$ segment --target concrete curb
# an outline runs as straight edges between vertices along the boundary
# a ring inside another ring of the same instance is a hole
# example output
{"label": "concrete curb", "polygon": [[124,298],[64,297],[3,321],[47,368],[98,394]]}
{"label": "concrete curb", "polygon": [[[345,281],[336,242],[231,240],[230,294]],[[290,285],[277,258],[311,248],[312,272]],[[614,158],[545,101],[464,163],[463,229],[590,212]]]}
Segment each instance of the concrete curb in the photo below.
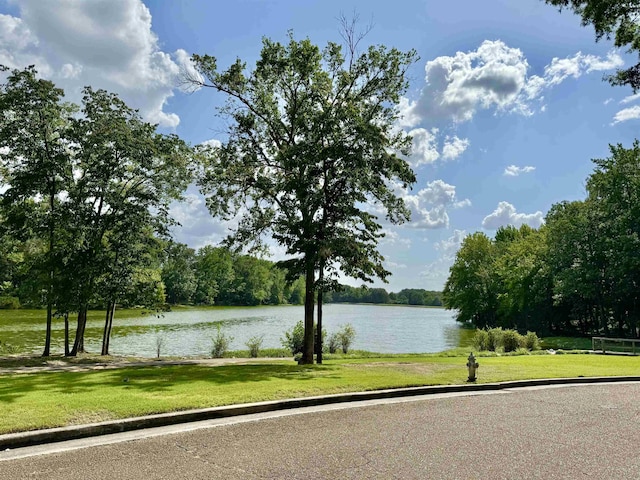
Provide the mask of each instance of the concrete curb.
{"label": "concrete curb", "polygon": [[225,406],[152,415],[91,424],[0,435],[0,450],[13,449],[29,446],[37,445],[156,427],[265,412],[349,402],[458,392],[493,391],[525,387],[576,384],[590,384],[620,382],[640,382],[640,376],[619,376],[615,377],[589,377],[542,379],[510,381],[497,383],[427,386],[338,394]]}

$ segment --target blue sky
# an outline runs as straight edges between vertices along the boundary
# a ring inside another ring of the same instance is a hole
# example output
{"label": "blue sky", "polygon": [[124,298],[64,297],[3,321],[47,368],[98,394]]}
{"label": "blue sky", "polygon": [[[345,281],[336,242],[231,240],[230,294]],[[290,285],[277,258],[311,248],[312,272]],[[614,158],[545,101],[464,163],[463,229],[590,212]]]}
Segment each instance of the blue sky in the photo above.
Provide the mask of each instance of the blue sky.
{"label": "blue sky", "polygon": [[[223,99],[210,90],[185,93],[179,87],[180,72],[188,67],[191,53],[214,55],[222,68],[239,57],[251,67],[258,57],[263,36],[284,42],[289,29],[297,39],[307,37],[322,47],[329,41],[341,41],[337,17],[357,12],[362,28],[373,25],[363,44],[383,44],[403,50],[416,49],[421,59],[409,70],[410,88],[401,106],[404,118],[399,126],[414,135],[414,153],[409,159],[419,179],[411,191],[401,191],[412,211],[412,223],[398,227],[384,225],[388,235],[379,246],[393,275],[385,288],[394,291],[404,288],[441,289],[456,251],[464,235],[480,230],[491,236],[501,224],[539,226],[553,202],[585,198],[584,183],[592,168],[591,158],[607,157],[609,143],[632,144],[640,119],[640,102],[628,89],[609,86],[601,77],[635,61],[606,40],[596,43],[592,27],[581,27],[579,18],[569,12],[561,13],[539,0],[360,1],[244,0],[225,2],[174,0],[61,0],[56,2],[0,0],[0,63],[19,69],[33,63],[43,75],[65,89],[71,101],[79,101],[80,88],[86,84],[115,91],[164,132],[175,132],[192,144],[223,139],[224,125],[213,108]],[[171,209],[183,226],[175,230],[176,239],[197,248],[219,242],[233,225],[210,218],[196,189],[190,188],[186,201]],[[282,249],[273,245],[273,259],[282,259]]]}

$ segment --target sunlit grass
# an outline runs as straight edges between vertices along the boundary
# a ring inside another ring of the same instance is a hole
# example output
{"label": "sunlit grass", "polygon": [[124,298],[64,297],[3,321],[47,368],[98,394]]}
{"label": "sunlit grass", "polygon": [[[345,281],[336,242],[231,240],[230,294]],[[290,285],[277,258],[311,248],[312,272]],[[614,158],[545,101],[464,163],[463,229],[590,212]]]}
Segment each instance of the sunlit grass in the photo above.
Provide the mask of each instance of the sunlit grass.
{"label": "sunlit grass", "polygon": [[[20,431],[188,409],[326,394],[424,385],[461,384],[467,381],[466,357],[395,355],[372,358],[327,359],[323,365],[299,366],[290,360],[274,361],[243,365],[175,365],[132,367],[86,372],[50,372],[0,376],[0,433]],[[525,379],[594,376],[636,375],[640,370],[640,357],[585,355],[522,355],[479,358],[478,383]]]}

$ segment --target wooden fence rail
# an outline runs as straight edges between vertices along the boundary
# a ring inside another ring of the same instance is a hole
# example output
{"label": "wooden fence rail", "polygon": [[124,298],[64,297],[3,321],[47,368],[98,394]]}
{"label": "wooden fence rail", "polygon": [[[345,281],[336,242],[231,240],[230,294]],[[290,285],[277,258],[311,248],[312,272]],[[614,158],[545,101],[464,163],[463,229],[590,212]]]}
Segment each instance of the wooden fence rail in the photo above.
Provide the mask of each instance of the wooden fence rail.
{"label": "wooden fence rail", "polygon": [[640,353],[640,339],[611,338],[609,337],[592,337],[592,347],[593,351],[599,351],[604,354],[609,353],[623,353],[632,355],[636,355]]}

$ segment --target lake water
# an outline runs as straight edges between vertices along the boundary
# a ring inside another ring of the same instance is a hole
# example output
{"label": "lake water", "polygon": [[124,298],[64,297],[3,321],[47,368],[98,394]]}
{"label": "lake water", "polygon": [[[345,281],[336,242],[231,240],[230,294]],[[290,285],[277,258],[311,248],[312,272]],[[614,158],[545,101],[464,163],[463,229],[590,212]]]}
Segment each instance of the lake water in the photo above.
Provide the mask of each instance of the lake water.
{"label": "lake water", "polygon": [[[303,306],[274,306],[270,307],[190,308],[168,312],[159,317],[149,315],[139,318],[119,318],[117,312],[112,332],[110,354],[152,357],[156,355],[157,338],[165,338],[160,353],[164,356],[186,356],[209,355],[217,324],[222,325],[222,331],[233,338],[230,349],[235,350],[246,349],[245,342],[253,336],[263,336],[263,348],[282,348],[280,338],[305,316]],[[364,350],[385,353],[412,353],[437,352],[460,346],[468,345],[470,332],[459,327],[450,311],[438,308],[426,308],[402,306],[389,306],[330,304],[324,306],[323,327],[330,334],[336,331],[343,325],[350,323],[357,333],[351,349]],[[98,320],[88,322],[85,338],[85,347],[90,352],[100,352],[103,322]],[[13,332],[25,340],[32,335],[37,344],[29,345],[21,341],[20,346],[28,350],[40,351],[44,335],[44,325],[31,325],[30,332],[24,331],[24,323],[19,331]],[[54,352],[62,349],[62,322],[55,321],[53,334]]]}
{"label": "lake water", "polygon": [[[193,309],[170,312],[159,318],[149,317],[142,320],[117,320],[114,326],[110,349],[113,354],[126,355],[155,356],[156,340],[159,335],[166,337],[162,351],[164,355],[209,355],[217,323],[221,324],[224,333],[233,337],[231,350],[246,349],[245,342],[253,336],[263,336],[263,348],[282,348],[280,338],[305,316],[302,306],[268,307],[209,309]],[[456,323],[451,312],[443,309],[386,306],[331,304],[323,308],[323,326],[329,334],[339,329],[342,324],[350,323],[356,331],[356,337],[352,348],[385,353],[403,353],[436,352],[456,347],[461,343],[461,337],[465,332]],[[88,344],[90,351],[100,350],[97,341],[95,346]]]}

